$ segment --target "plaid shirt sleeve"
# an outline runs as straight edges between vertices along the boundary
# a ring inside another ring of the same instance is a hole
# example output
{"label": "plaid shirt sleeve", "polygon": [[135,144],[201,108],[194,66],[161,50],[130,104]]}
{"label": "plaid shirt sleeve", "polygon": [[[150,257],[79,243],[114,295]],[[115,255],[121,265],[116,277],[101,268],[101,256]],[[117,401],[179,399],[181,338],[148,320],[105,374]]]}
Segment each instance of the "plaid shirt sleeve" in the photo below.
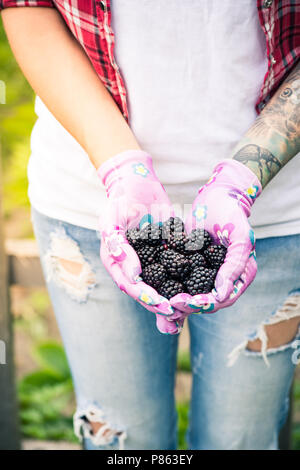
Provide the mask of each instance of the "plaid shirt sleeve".
{"label": "plaid shirt sleeve", "polygon": [[29,7],[33,6],[42,7],[54,7],[53,1],[51,0],[0,0],[0,10],[10,7]]}
{"label": "plaid shirt sleeve", "polygon": [[[128,119],[128,110],[125,84],[118,66],[114,57],[114,33],[111,27],[111,15],[110,0],[0,0],[0,10],[7,7],[28,6],[51,7],[57,8],[71,32],[80,43],[90,59],[96,72],[101,80],[113,97],[126,119]],[[256,0],[260,23],[266,39],[268,59],[268,68],[256,105],[257,113],[261,111],[296,64],[300,58],[300,0]]]}
{"label": "plaid shirt sleeve", "polygon": [[300,58],[300,0],[257,0],[259,18],[266,40],[268,59],[268,70],[265,76],[260,95],[256,105],[256,109],[258,113],[261,111],[296,64]]}

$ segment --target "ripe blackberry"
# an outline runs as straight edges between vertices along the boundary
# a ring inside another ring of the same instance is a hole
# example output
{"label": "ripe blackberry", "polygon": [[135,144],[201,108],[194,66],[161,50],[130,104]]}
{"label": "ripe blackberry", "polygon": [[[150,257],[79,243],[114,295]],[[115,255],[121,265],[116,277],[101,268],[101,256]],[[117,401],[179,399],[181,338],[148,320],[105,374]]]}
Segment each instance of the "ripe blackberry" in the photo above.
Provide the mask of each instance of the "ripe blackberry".
{"label": "ripe blackberry", "polygon": [[153,246],[157,245],[161,243],[162,227],[156,224],[148,224],[140,230],[140,237],[143,241],[143,242]]}
{"label": "ripe blackberry", "polygon": [[171,237],[168,244],[170,248],[183,254],[185,253],[186,235],[184,232],[174,232],[173,236],[171,236]]}
{"label": "ripe blackberry", "polygon": [[171,240],[174,236],[174,234],[179,235],[184,232],[184,224],[182,220],[178,217],[170,217],[168,220],[163,223],[162,228],[162,238],[166,240]]}
{"label": "ripe blackberry", "polygon": [[158,254],[159,254],[168,249],[168,245],[162,242],[161,243],[161,244],[155,246],[155,248]]}
{"label": "ripe blackberry", "polygon": [[154,264],[149,265],[144,268],[142,273],[142,277],[145,283],[151,286],[155,289],[158,289],[160,285],[166,281],[167,277],[167,273],[165,269],[161,264],[157,263],[152,263]]}
{"label": "ripe blackberry", "polygon": [[225,259],[227,250],[223,245],[211,245],[204,251],[204,255],[212,267],[219,268],[223,263]]}
{"label": "ripe blackberry", "polygon": [[168,299],[169,299],[174,296],[185,291],[184,285],[180,282],[174,280],[168,279],[170,280],[165,281],[160,287],[158,291],[162,296]]}
{"label": "ripe blackberry", "polygon": [[206,266],[207,264],[205,257],[200,253],[198,252],[194,252],[193,254],[189,255],[189,259],[190,259],[192,266],[193,271],[194,269],[202,266]]}
{"label": "ripe blackberry", "polygon": [[191,266],[190,260],[183,255],[174,251],[174,250],[167,249],[160,254],[159,258],[161,263],[167,270],[169,275],[173,277],[179,277],[183,275],[187,275],[189,273]]}
{"label": "ripe blackberry", "polygon": [[186,283],[187,288],[188,292],[192,295],[207,293],[211,291],[213,287],[216,274],[216,269],[207,268],[202,266],[193,270]]}
{"label": "ripe blackberry", "polygon": [[191,232],[187,237],[187,241],[185,245],[186,254],[192,251],[197,251],[202,249],[206,249],[211,243],[212,242],[210,234],[205,230],[203,229],[195,229],[191,231]]}
{"label": "ripe blackberry", "polygon": [[156,247],[150,246],[145,244],[141,247],[137,247],[136,251],[140,260],[142,267],[144,267],[157,261],[157,251]]}
{"label": "ripe blackberry", "polygon": [[126,237],[130,245],[134,247],[135,249],[143,245],[143,241],[140,236],[140,232],[138,228],[134,228],[126,231]]}

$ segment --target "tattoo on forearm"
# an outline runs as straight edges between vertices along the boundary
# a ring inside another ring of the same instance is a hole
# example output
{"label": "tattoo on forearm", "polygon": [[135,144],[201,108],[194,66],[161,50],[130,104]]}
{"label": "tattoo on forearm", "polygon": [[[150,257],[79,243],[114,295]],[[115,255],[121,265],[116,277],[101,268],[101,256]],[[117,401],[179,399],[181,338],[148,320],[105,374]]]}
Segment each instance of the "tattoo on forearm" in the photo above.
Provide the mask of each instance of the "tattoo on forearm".
{"label": "tattoo on forearm", "polygon": [[255,172],[260,179],[263,186],[267,184],[288,161],[300,151],[300,60],[293,70],[263,110],[245,136],[238,145],[238,150],[233,157],[248,166],[251,170]]}
{"label": "tattoo on forearm", "polygon": [[300,61],[295,69],[280,88],[271,101],[257,118],[252,128],[251,127],[252,132],[257,134],[275,131],[283,137],[292,141],[298,137],[299,139],[300,113]]}
{"label": "tattoo on forearm", "polygon": [[281,169],[282,165],[280,161],[267,149],[255,144],[248,144],[240,149],[235,155],[234,159],[248,166],[253,169],[258,169],[260,176],[260,181],[263,183],[265,179],[273,176]]}

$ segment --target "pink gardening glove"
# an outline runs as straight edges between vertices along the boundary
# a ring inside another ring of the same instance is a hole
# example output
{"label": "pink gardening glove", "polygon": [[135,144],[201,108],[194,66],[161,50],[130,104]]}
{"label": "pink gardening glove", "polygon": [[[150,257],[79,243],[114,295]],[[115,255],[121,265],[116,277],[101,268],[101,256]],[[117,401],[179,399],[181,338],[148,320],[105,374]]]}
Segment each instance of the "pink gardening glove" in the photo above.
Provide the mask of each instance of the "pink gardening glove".
{"label": "pink gardening glove", "polygon": [[197,228],[205,229],[210,233],[216,244],[221,244],[228,248],[225,260],[218,272],[215,283],[215,287],[211,293],[192,296],[188,294],[179,294],[170,300],[172,306],[182,311],[185,316],[191,313],[211,313],[233,304],[254,280],[257,270],[255,251],[255,240],[254,233],[248,221],[252,205],[262,190],[260,182],[254,173],[244,165],[235,160],[229,159],[223,161],[216,166],[212,176],[204,186],[200,188],[186,222],[186,229],[188,233]]}
{"label": "pink gardening glove", "polygon": [[151,157],[145,152],[138,150],[130,150],[119,154],[102,164],[98,170],[98,174],[106,190],[108,201],[108,210],[106,214],[101,216],[100,229],[102,240],[100,254],[105,267],[119,288],[140,303],[144,307],[157,315],[157,327],[162,333],[171,334],[177,334],[181,329],[184,318],[176,314],[174,319],[170,318],[176,313],[169,301],[160,295],[151,287],[143,282],[140,277],[142,269],[138,256],[133,248],[128,242],[126,236],[126,231],[149,222],[154,223],[168,219],[173,212],[168,196],[153,170]]}

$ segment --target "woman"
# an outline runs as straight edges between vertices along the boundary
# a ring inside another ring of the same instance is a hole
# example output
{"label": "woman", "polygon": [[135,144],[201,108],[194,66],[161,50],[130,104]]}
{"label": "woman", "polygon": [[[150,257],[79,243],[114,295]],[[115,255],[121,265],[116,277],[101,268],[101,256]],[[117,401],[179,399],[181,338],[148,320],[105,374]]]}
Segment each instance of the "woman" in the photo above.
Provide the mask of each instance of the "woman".
{"label": "woman", "polygon": [[[78,406],[74,421],[76,435],[82,436],[86,449],[176,449],[176,419],[174,387],[178,333],[185,317],[189,317],[193,382],[188,442],[191,449],[274,449],[288,410],[288,396],[295,366],[293,340],[298,337],[299,315],[299,278],[300,188],[298,183],[299,155],[299,22],[300,6],[299,1],[232,1],[150,2],[146,0],[124,0],[100,1],[2,0],[2,18],[12,49],[24,73],[37,94],[36,105],[37,120],[32,133],[32,150],[28,172],[32,218],[47,284],[72,371]],[[213,293],[192,297],[184,294],[165,300],[137,277],[140,270],[138,259],[125,238],[125,230],[154,216],[154,222],[165,220],[167,213],[179,212],[192,205],[185,222],[187,231],[200,224],[228,247],[226,259],[218,273]],[[258,238],[256,249],[259,268],[255,281],[245,293],[256,273],[254,233],[248,222],[252,206],[261,192],[250,221]],[[215,311],[214,315],[189,315]],[[159,211],[153,215],[153,202]]]}

